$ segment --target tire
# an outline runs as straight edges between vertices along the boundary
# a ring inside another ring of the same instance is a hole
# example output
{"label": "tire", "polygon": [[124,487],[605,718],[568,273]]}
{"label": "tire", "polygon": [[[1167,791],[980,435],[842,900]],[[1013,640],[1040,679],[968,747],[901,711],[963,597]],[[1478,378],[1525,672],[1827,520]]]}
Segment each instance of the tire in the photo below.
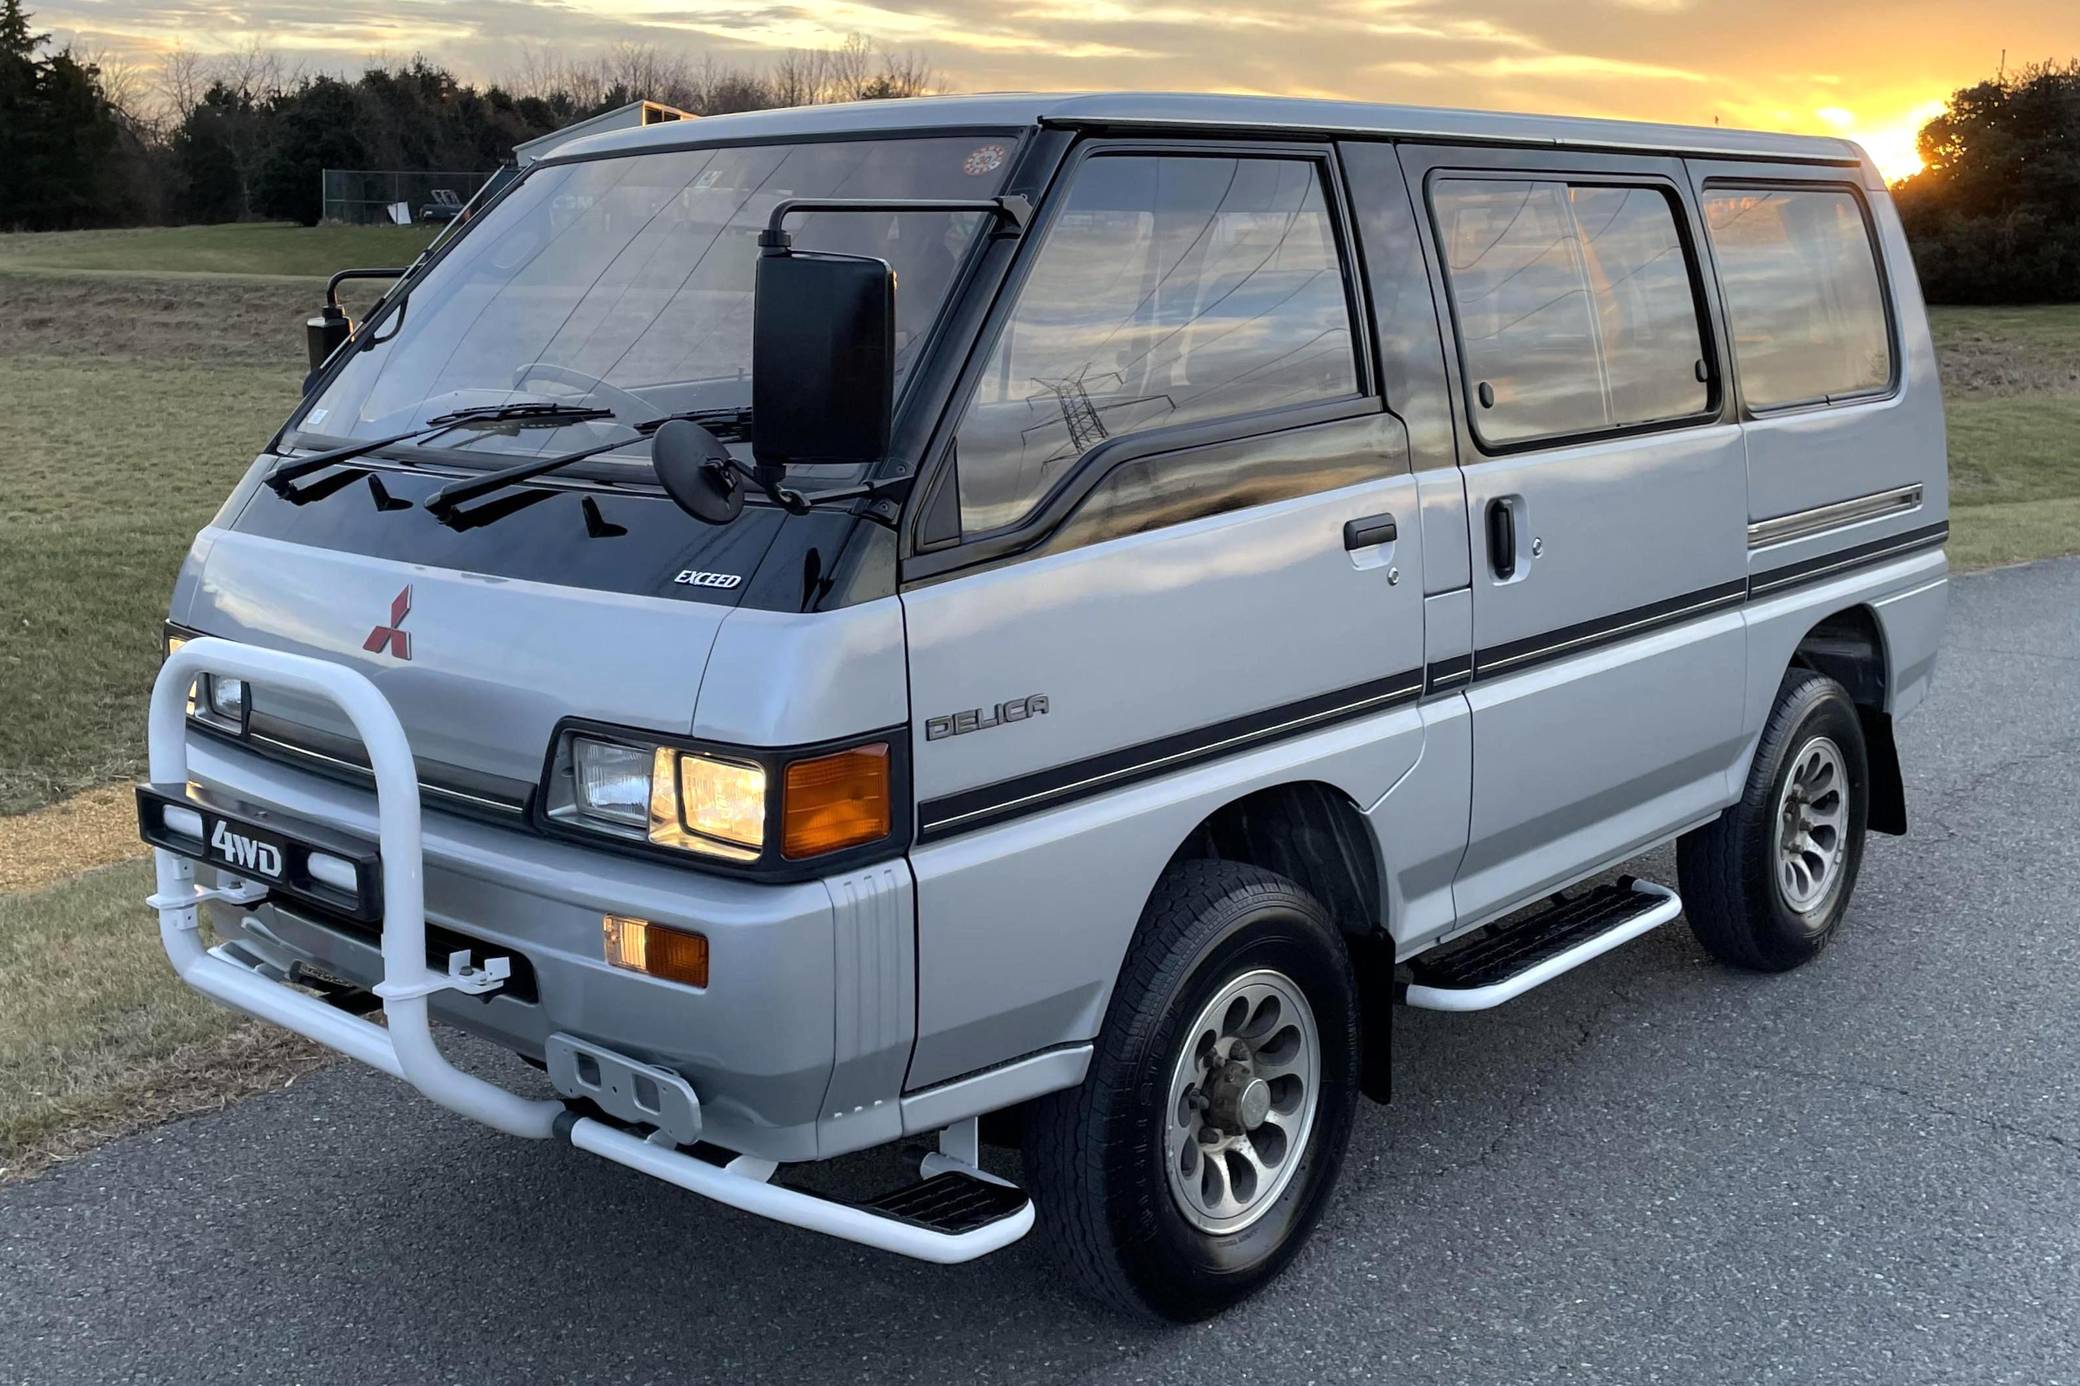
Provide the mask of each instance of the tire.
{"label": "tire", "polygon": [[[1795,667],[1786,675],[1760,739],[1741,800],[1712,823],[1685,835],[1677,849],[1680,890],[1693,933],[1708,953],[1725,964],[1763,972],[1783,972],[1811,960],[1830,942],[1847,910],[1861,863],[1870,797],[1866,749],[1857,709],[1842,685],[1816,672]],[[1816,825],[1802,837],[1807,850],[1787,855],[1784,844],[1787,784],[1797,775],[1802,781],[1788,812]],[[1832,853],[1822,853],[1824,819],[1834,820]],[[1826,788],[1839,780],[1842,803],[1830,807]]]}
{"label": "tire", "polygon": [[[1024,1124],[1025,1167],[1044,1241],[1067,1274],[1089,1294],[1125,1313],[1183,1322],[1206,1318],[1243,1299],[1279,1273],[1307,1239],[1333,1188],[1356,1109],[1360,1064],[1359,999],[1349,949],[1323,906],[1293,882],[1255,867],[1199,860],[1174,866],[1157,885],[1130,945],[1084,1083],[1029,1105]],[[1207,1230],[1186,1205],[1211,1187],[1237,1202],[1253,1188],[1256,1199],[1231,1230]],[[1312,1022],[1314,1101],[1306,1103],[1305,1028]],[[1222,1016],[1245,1015],[1229,1036],[1225,1020],[1202,1024],[1216,1000]],[[1238,1082],[1258,1086],[1263,1077],[1264,1094],[1238,1096]],[[1182,1103],[1172,1102],[1177,1083],[1190,1081]],[[1204,1037],[1218,1033],[1210,1068]],[[1203,1122],[1194,1136],[1179,1133],[1188,1121]]]}

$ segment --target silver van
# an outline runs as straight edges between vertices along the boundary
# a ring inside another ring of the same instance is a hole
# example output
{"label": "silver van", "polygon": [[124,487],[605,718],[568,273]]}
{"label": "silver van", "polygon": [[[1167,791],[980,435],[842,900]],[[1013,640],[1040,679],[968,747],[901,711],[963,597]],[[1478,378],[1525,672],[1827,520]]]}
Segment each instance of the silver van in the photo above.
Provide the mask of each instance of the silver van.
{"label": "silver van", "polygon": [[[1867,834],[1907,827],[1893,722],[1927,694],[1946,603],[1944,430],[1934,359],[1900,221],[1870,160],[1838,140],[1281,99],[1095,94],[948,98],[733,115],[589,137],[527,168],[405,272],[369,313],[317,318],[306,398],[192,546],[175,588],[139,803],[166,950],[188,984],[396,1075],[439,1103],[521,1137],[555,1138],[737,1209],[911,1257],[958,1263],[1008,1245],[1035,1227],[1078,1282],[1119,1308],[1187,1320],[1237,1302],[1293,1257],[1324,1209],[1361,1096],[1386,1099],[1396,1006],[1471,1012],[1503,1003],[1679,915],[1723,963],[1772,972],[1812,959],[1845,918]],[[912,1143],[894,1189],[865,1201],[820,1190],[813,1161]],[[545,1070],[450,1065],[433,1020]],[[1666,842],[1678,843],[1675,884],[1608,874]]]}

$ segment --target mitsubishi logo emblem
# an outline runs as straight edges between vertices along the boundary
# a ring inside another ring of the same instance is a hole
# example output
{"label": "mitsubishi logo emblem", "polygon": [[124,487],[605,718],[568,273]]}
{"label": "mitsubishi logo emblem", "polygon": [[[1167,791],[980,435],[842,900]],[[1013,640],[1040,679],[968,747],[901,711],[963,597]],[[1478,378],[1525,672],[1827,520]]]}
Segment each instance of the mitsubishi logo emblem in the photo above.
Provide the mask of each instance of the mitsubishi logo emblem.
{"label": "mitsubishi logo emblem", "polygon": [[363,645],[365,652],[380,653],[387,647],[390,654],[397,659],[407,661],[411,660],[410,645],[410,634],[401,628],[411,609],[412,589],[408,584],[392,599],[388,625],[379,624],[373,628]]}

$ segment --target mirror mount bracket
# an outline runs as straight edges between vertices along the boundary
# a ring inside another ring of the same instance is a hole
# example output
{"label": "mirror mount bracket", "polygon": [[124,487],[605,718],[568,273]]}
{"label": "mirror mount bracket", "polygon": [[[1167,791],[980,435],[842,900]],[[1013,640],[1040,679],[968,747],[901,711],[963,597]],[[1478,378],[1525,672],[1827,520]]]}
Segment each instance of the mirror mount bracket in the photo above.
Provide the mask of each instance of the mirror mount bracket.
{"label": "mirror mount bracket", "polygon": [[1035,212],[1031,200],[1021,195],[1011,194],[988,199],[872,199],[868,198],[784,199],[775,204],[757,241],[763,256],[783,256],[792,253],[792,237],[783,224],[790,215],[815,212],[836,212],[934,214],[987,213],[997,221],[996,234],[1017,236],[1028,230]]}

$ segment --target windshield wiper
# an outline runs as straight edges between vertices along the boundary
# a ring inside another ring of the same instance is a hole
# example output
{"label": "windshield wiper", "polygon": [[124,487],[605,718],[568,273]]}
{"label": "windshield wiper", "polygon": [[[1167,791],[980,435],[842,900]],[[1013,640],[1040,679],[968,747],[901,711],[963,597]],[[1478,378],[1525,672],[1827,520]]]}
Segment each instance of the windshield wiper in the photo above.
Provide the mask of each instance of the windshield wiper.
{"label": "windshield wiper", "polygon": [[424,500],[424,507],[440,519],[450,518],[459,506],[519,483],[526,482],[584,460],[640,441],[667,423],[681,420],[703,424],[721,436],[740,434],[749,426],[751,414],[748,406],[690,410],[646,420],[635,426],[636,436],[598,444],[566,454],[534,460],[444,485]]}
{"label": "windshield wiper", "polygon": [[425,440],[463,427],[486,428],[503,426],[510,428],[558,427],[612,418],[612,410],[540,401],[490,406],[475,406],[437,415],[417,429],[359,442],[278,463],[263,480],[279,493],[296,478],[399,444]]}

